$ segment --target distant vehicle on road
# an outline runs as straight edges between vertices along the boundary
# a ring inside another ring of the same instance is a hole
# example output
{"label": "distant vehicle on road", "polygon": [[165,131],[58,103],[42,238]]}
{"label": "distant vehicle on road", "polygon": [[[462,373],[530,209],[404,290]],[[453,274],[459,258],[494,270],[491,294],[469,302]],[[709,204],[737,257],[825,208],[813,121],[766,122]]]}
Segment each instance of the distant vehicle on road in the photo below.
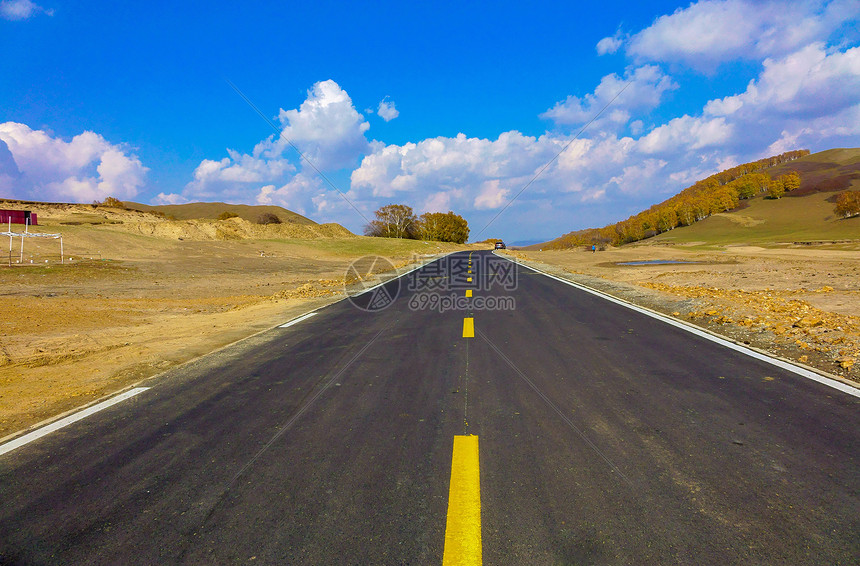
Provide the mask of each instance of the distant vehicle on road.
{"label": "distant vehicle on road", "polygon": [[504,242],[500,241],[499,241],[495,243],[495,249],[506,249],[506,246]]}

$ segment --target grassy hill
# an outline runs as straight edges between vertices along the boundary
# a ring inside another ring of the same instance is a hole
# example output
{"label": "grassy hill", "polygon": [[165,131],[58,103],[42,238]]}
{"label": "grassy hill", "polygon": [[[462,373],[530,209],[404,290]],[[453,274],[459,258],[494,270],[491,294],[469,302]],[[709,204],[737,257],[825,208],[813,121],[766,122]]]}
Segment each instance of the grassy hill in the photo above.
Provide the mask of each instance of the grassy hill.
{"label": "grassy hill", "polygon": [[738,244],[757,244],[826,242],[850,240],[860,241],[860,217],[848,218],[837,218],[833,212],[832,193],[814,193],[806,196],[773,200],[757,197],[749,200],[749,206],[739,210],[714,215],[689,226],[675,229],[638,243],[643,244],[675,243],[680,244],[710,244],[715,245]]}
{"label": "grassy hill", "polygon": [[766,170],[772,178],[796,170],[801,176],[801,187],[786,196],[799,197],[819,192],[828,192],[848,190],[860,190],[860,148],[837,148],[808,155],[793,162],[779,165]]}
{"label": "grassy hill", "polygon": [[146,212],[156,212],[180,220],[217,219],[223,212],[231,212],[250,222],[255,222],[262,213],[272,213],[279,217],[282,222],[304,225],[317,225],[314,221],[294,212],[278,206],[266,205],[255,205],[229,204],[220,202],[208,203],[201,202],[175,205],[160,205],[156,206],[130,202],[122,203],[130,209]]}
{"label": "grassy hill", "polygon": [[[713,214],[688,226],[680,226],[634,243],[633,245],[674,243],[683,244],[727,244],[756,243],[763,244],[849,240],[860,241],[860,218],[837,218],[833,212],[836,193],[846,190],[860,190],[860,148],[837,148],[809,155],[760,170],[773,179],[796,170],[801,176],[800,187],[777,200],[766,198],[763,193],[752,198],[740,201],[740,206],[730,211]],[[611,226],[599,231],[592,229],[571,233],[553,241],[524,248],[529,249],[571,247],[563,244],[573,236],[586,239],[612,228]]]}
{"label": "grassy hill", "polygon": [[779,165],[765,170],[772,178],[796,170],[801,176],[801,186],[777,201],[760,196],[742,202],[747,206],[725,213],[717,214],[689,226],[672,230],[651,238],[647,242],[731,244],[736,243],[784,243],[849,240],[860,240],[860,218],[839,218],[834,215],[834,197],[837,192],[845,190],[860,190],[860,148],[837,148],[809,155],[792,162]]}

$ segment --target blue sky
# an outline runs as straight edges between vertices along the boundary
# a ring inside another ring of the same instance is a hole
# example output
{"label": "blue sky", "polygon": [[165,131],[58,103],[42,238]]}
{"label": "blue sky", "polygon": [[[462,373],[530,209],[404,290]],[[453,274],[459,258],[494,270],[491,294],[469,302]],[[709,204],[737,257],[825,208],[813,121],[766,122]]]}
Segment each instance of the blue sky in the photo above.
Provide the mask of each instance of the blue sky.
{"label": "blue sky", "polygon": [[[473,235],[516,241],[548,239],[568,231],[620,220],[723,168],[790,149],[860,146],[860,1],[801,2],[705,0],[699,2],[501,3],[297,3],[65,2],[1,0],[0,17],[0,197],[86,203],[109,196],[153,204],[204,201],[282,205],[320,222],[335,221],[358,233],[377,207],[394,202],[411,205],[417,212],[454,210],[469,220]],[[281,139],[226,82],[234,83],[283,133]],[[291,139],[338,188],[333,190],[283,139]],[[568,147],[509,207],[512,198],[564,148]],[[574,136],[623,88],[622,94],[575,140]]]}

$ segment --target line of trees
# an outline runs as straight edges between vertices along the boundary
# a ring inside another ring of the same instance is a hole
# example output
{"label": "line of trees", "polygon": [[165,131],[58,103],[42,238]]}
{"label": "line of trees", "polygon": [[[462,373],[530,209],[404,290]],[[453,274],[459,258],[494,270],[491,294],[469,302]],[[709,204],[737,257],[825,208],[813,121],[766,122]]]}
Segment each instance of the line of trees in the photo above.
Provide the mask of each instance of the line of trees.
{"label": "line of trees", "polygon": [[699,181],[671,198],[625,220],[597,229],[589,229],[568,233],[545,245],[544,249],[564,249],[573,247],[610,244],[617,245],[638,241],[673,229],[680,226],[687,226],[714,214],[731,210],[738,207],[741,201],[765,193],[770,198],[777,199],[800,186],[800,176],[795,171],[773,179],[761,170],[797,159],[809,154],[809,150],[796,150],[730,168]]}
{"label": "line of trees", "polygon": [[412,208],[406,205],[398,204],[391,204],[382,207],[375,212],[375,220],[371,221],[365,228],[364,235],[380,237],[416,239],[460,243],[465,243],[468,238],[469,230],[467,220],[451,211],[444,213],[439,212],[425,213],[420,216],[416,216]]}

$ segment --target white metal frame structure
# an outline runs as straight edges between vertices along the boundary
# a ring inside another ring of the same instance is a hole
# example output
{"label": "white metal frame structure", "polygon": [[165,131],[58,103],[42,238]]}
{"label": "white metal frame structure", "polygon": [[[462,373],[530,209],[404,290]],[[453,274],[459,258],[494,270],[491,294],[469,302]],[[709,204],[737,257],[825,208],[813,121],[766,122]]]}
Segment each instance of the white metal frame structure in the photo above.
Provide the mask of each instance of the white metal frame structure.
{"label": "white metal frame structure", "polygon": [[60,240],[61,263],[64,264],[64,255],[62,234],[55,234],[32,232],[34,233],[29,232],[29,221],[25,226],[25,232],[13,232],[11,228],[11,220],[10,218],[7,232],[0,233],[0,236],[9,236],[9,261],[11,266],[13,239],[17,237],[21,237],[21,242],[19,263],[23,263],[24,243],[25,239],[29,237],[41,238],[58,239]]}

